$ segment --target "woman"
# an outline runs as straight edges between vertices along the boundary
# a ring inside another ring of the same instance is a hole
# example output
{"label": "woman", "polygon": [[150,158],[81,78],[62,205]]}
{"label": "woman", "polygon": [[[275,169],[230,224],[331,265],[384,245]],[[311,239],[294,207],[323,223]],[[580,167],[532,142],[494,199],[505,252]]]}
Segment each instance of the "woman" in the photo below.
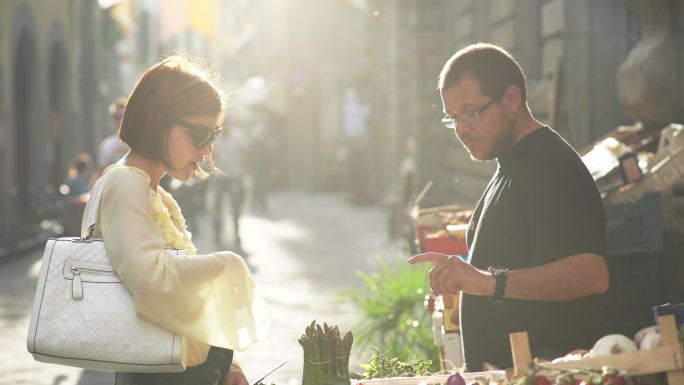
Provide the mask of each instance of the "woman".
{"label": "woman", "polygon": [[[180,209],[171,196],[158,185],[160,179],[166,172],[179,181],[187,181],[193,173],[204,179],[208,174],[198,166],[204,159],[212,167],[211,155],[213,142],[222,129],[216,123],[222,120],[222,96],[203,71],[188,59],[173,56],[147,69],[128,98],[118,136],[130,147],[130,151],[115,164],[107,168],[97,183],[103,183],[103,195],[94,237],[101,236],[112,265],[133,296],[137,313],[164,327],[188,338],[187,369],[184,373],[116,373],[115,385],[191,384],[196,385],[247,385],[242,369],[232,363],[233,350],[243,350],[262,337],[269,325],[267,310],[261,298],[256,294],[250,273],[241,257],[228,251],[197,255]],[[173,256],[164,250],[168,247],[186,250],[187,256]],[[90,210],[98,209],[87,205],[83,219],[87,220]]]}

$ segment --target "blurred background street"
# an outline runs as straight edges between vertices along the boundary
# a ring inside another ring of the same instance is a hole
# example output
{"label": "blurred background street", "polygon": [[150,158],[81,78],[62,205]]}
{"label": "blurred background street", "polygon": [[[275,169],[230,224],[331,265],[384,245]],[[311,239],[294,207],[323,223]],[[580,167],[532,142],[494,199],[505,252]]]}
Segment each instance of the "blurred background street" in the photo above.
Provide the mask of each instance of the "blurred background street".
{"label": "blurred background street", "polygon": [[[26,333],[43,246],[49,237],[78,235],[81,215],[90,187],[104,169],[127,151],[116,135],[126,97],[143,71],[163,57],[183,52],[202,60],[220,77],[230,98],[223,133],[214,144],[214,159],[225,174],[206,183],[165,179],[160,183],[178,200],[200,252],[228,249],[243,253],[254,273],[255,282],[270,305],[273,327],[267,339],[238,357],[246,366],[251,380],[285,358],[289,362],[268,379],[278,384],[296,385],[301,379],[303,356],[297,340],[311,320],[339,325],[344,333],[363,320],[376,334],[352,349],[352,371],[368,359],[370,348],[393,349],[389,354],[406,359],[410,352],[439,361],[424,303],[427,288],[425,272],[401,263],[418,249],[466,255],[463,233],[451,234],[446,230],[475,205],[497,162],[472,162],[453,132],[439,123],[444,114],[436,80],[445,61],[461,47],[484,40],[509,50],[526,71],[528,103],[537,118],[557,131],[580,153],[599,186],[608,213],[612,319],[607,327],[627,334],[652,322],[651,306],[668,302],[684,302],[684,107],[684,0],[19,0],[0,0],[0,384],[89,385],[112,384],[112,375],[35,362],[26,350]],[[402,273],[375,265],[376,257],[396,264]],[[351,288],[366,290],[354,300],[339,300]],[[630,160],[636,178],[626,178],[624,160]],[[365,282],[357,273],[368,273]]]}

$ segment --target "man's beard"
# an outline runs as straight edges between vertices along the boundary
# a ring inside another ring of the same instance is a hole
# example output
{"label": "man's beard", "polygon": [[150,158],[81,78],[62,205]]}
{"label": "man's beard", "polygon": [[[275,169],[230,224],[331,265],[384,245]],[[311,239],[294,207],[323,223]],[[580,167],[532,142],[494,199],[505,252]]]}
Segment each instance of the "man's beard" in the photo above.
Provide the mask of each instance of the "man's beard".
{"label": "man's beard", "polygon": [[504,124],[505,129],[500,132],[500,135],[495,138],[488,153],[484,155],[481,159],[476,158],[468,147],[462,142],[463,147],[466,149],[471,160],[476,162],[483,163],[496,159],[507,153],[514,147],[516,132],[514,123],[511,121],[505,121]]}

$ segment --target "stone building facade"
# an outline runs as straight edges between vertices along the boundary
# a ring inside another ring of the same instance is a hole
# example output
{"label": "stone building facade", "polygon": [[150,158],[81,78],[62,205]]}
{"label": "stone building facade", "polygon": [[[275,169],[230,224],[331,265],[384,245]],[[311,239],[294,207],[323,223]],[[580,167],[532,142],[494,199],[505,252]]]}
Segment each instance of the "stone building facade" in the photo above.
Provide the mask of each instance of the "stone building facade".
{"label": "stone building facade", "polygon": [[79,152],[93,152],[97,142],[108,131],[106,127],[107,85],[104,75],[110,66],[101,39],[102,13],[96,1],[47,1],[5,0],[0,3],[0,257],[20,252],[44,241],[44,229],[40,222],[54,212],[58,186],[64,181],[71,158]]}

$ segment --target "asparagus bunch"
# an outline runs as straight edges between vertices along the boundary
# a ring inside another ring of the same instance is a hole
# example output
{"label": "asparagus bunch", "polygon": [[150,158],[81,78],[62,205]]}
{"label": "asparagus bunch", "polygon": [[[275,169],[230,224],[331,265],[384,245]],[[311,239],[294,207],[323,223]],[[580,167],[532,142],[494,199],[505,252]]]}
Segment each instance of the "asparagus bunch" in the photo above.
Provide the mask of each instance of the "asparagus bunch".
{"label": "asparagus bunch", "polygon": [[299,342],[303,349],[304,355],[304,364],[302,385],[319,385],[323,384],[324,378],[333,376],[343,380],[349,383],[349,359],[353,338],[352,333],[348,332],[342,339],[337,325],[329,326],[325,322],[322,328],[315,320],[305,329],[305,334],[300,337]]}

